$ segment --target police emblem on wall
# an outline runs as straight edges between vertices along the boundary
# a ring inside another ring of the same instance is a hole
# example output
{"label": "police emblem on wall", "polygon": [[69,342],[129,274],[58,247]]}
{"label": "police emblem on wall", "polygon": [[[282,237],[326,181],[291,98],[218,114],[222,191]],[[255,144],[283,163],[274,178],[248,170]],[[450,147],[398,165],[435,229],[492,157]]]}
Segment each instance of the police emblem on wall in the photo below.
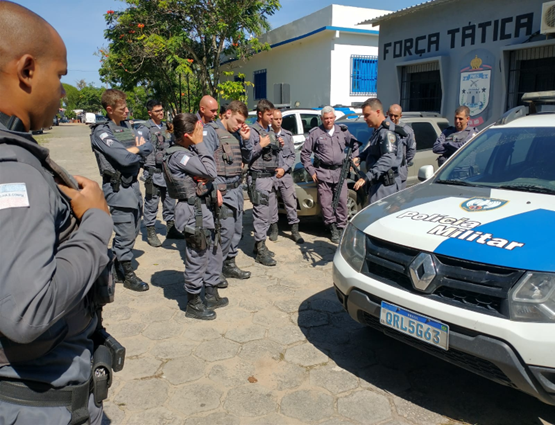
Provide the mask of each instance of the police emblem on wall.
{"label": "police emblem on wall", "polygon": [[493,57],[490,53],[482,49],[468,53],[463,60],[460,74],[459,105],[467,106],[470,110],[470,116],[469,125],[476,126],[483,124],[489,117],[489,109],[492,85],[492,79],[493,75],[492,71]]}

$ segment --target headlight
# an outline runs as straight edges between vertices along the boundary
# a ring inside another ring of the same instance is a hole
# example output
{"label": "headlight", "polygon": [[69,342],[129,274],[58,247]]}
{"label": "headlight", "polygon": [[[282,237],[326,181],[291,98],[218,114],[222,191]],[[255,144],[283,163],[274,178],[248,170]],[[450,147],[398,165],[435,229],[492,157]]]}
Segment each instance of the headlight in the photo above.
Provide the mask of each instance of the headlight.
{"label": "headlight", "polygon": [[358,272],[360,272],[364,263],[366,252],[366,235],[352,224],[348,224],[343,234],[340,244],[340,253],[350,266]]}
{"label": "headlight", "polygon": [[294,183],[305,183],[312,182],[313,180],[304,167],[298,167],[292,171],[292,178]]}
{"label": "headlight", "polygon": [[551,323],[555,322],[555,274],[547,273],[527,272],[512,290],[509,299],[510,312],[511,320],[521,321]]}

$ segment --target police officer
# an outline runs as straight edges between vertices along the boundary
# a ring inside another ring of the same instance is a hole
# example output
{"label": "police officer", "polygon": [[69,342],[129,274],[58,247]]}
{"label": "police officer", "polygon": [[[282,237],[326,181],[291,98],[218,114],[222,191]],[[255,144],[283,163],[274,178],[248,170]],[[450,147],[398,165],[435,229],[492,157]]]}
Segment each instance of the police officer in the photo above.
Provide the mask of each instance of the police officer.
{"label": "police officer", "polygon": [[265,242],[268,230],[272,222],[274,212],[277,211],[276,180],[277,173],[283,175],[284,170],[279,167],[279,152],[281,148],[273,131],[270,127],[273,117],[274,105],[269,101],[264,99],[259,101],[256,108],[257,120],[251,127],[251,137],[253,145],[252,157],[249,163],[248,181],[250,198],[253,205],[253,219],[255,246],[253,251],[256,255],[255,261],[266,266],[276,266],[276,261],[272,258],[275,254],[266,247]]}
{"label": "police officer", "polygon": [[217,119],[219,110],[218,106],[218,102],[212,96],[206,95],[201,98],[199,105],[199,110],[196,115],[204,126],[209,123]]}
{"label": "police officer", "polygon": [[132,250],[137,236],[139,234],[142,209],[142,197],[137,179],[141,163],[153,150],[152,145],[141,136],[137,136],[132,129],[120,125],[128,113],[125,93],[115,89],[108,89],[102,95],[101,99],[102,105],[107,114],[107,121],[92,127],[91,140],[92,146],[103,181],[103,190],[112,215],[115,235],[113,241],[113,250],[116,258],[114,266],[116,281],[123,281],[125,287],[135,291],[145,291],[149,289],[148,284],[140,280],[134,272],[132,266],[133,254]]}
{"label": "police officer", "polygon": [[[277,187],[285,206],[288,223],[291,227],[291,233],[294,241],[299,244],[305,243],[299,232],[299,219],[297,215],[297,198],[294,183],[291,175],[292,169],[295,163],[295,150],[292,133],[287,130],[282,128],[282,112],[278,109],[274,109],[273,116],[272,127],[282,148],[279,153],[279,172],[276,172],[276,181]],[[272,215],[273,219],[270,229],[269,240],[276,241],[278,237],[278,219],[277,202],[276,208]]]}
{"label": "police officer", "polygon": [[470,114],[470,109],[466,106],[459,106],[455,111],[455,118],[454,116],[455,125],[445,129],[435,142],[433,148],[433,152],[440,155],[437,160],[439,167],[462,146],[471,139],[474,135],[478,133],[478,129],[468,125]]}
{"label": "police officer", "polygon": [[[347,181],[340,189],[338,185],[343,161],[345,157],[345,150],[351,143],[355,143],[352,153],[352,159],[358,156],[358,144],[347,128],[335,124],[335,110],[330,106],[326,106],[321,110],[322,125],[312,129],[302,147],[301,156],[302,164],[317,184],[318,197],[325,225],[330,229],[332,243],[338,243],[343,229],[346,225],[348,217],[347,204]],[[335,214],[332,205],[334,193],[339,190],[341,191],[338,205]],[[312,153],[314,153],[314,165],[310,160]]]}
{"label": "police officer", "polygon": [[244,123],[248,116],[248,110],[245,104],[239,101],[232,101],[227,107],[220,121],[212,121],[204,127],[204,143],[214,156],[217,169],[217,175],[215,182],[223,196],[223,204],[220,215],[222,253],[224,258],[222,271],[223,275],[219,287],[226,287],[226,278],[248,279],[252,273],[240,269],[236,264],[236,257],[238,253],[238,246],[242,236],[244,200],[242,185],[242,164],[250,161],[252,153],[252,144],[250,140],[250,128]]}
{"label": "police officer", "polygon": [[164,115],[164,110],[160,101],[152,99],[147,102],[147,110],[150,118],[138,131],[138,135],[153,144],[154,150],[146,159],[144,167],[143,177],[145,182],[144,221],[147,231],[147,242],[154,247],[160,247],[161,243],[156,233],[155,225],[159,202],[161,199],[163,208],[162,214],[167,226],[166,239],[181,239],[185,237],[175,228],[174,219],[175,201],[167,193],[165,180],[162,173],[162,166],[165,150],[173,144],[172,135],[163,119]]}
{"label": "police officer", "polygon": [[401,189],[406,188],[406,182],[408,175],[408,167],[414,158],[416,151],[416,142],[414,132],[410,125],[400,123],[402,116],[402,110],[401,106],[397,104],[392,104],[388,110],[387,115],[393,124],[401,126],[407,135],[407,137],[402,138],[403,148],[403,160],[399,169],[399,173],[401,178]]}
{"label": "police officer", "polygon": [[[204,320],[211,320],[217,318],[214,309],[228,305],[228,298],[220,298],[217,287],[221,270],[222,254],[214,218],[216,211],[222,204],[221,196],[212,182],[217,176],[215,160],[203,142],[203,133],[202,124],[194,114],[179,114],[173,119],[175,139],[175,145],[167,149],[163,167],[169,194],[178,200],[176,208],[176,225],[179,230],[184,232],[186,239],[184,280],[188,299],[186,311],[186,317]],[[200,294],[204,285],[206,296],[206,305],[201,301]],[[195,149],[190,149],[194,145]]]}
{"label": "police officer", "polygon": [[361,160],[366,162],[367,173],[366,178],[358,180],[353,187],[356,191],[363,186],[369,187],[369,203],[373,203],[384,197],[401,190],[401,177],[399,172],[403,159],[404,152],[402,138],[408,137],[403,128],[394,124],[384,117],[382,104],[378,98],[372,98],[364,102],[362,106],[363,117],[369,127],[374,128],[369,144]]}
{"label": "police officer", "polygon": [[2,258],[0,263],[2,311],[0,326],[0,422],[7,424],[79,424],[88,421],[94,425],[102,423],[102,404],[96,405],[89,390],[93,352],[92,336],[99,321],[86,307],[85,300],[91,288],[109,261],[107,246],[111,236],[112,225],[107,204],[99,187],[95,182],[79,176],[71,177],[51,160],[47,149],[40,146],[28,132],[50,126],[65,93],[59,78],[67,72],[66,48],[58,33],[42,18],[25,8],[3,0],[0,4],[0,161],[0,223],[3,233],[0,243]]}

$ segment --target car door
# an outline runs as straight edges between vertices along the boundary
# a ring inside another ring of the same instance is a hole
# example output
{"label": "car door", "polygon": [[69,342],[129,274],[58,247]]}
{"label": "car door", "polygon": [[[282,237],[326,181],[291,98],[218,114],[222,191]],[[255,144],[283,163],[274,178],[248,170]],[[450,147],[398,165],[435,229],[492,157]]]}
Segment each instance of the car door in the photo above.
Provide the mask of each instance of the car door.
{"label": "car door", "polygon": [[432,165],[434,168],[434,172],[437,168],[437,155],[432,152],[433,145],[438,136],[437,131],[431,122],[419,121],[417,122],[408,122],[407,124],[411,126],[415,134],[415,137],[417,148],[416,154],[412,162],[408,169],[407,187],[411,186],[419,182],[418,177],[418,170],[425,165]]}

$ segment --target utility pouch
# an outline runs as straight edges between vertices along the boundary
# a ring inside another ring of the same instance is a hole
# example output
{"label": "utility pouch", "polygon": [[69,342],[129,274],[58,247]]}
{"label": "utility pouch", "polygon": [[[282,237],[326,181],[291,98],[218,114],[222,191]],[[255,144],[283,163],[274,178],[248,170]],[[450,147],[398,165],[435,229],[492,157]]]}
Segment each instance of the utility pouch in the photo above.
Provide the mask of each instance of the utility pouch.
{"label": "utility pouch", "polygon": [[222,155],[223,160],[227,162],[229,165],[233,164],[233,151],[229,143],[222,143],[223,154]]}
{"label": "utility pouch", "polygon": [[96,348],[103,346],[108,349],[110,354],[111,360],[111,365],[113,372],[118,372],[122,370],[124,366],[126,350],[118,341],[103,328],[98,328],[93,335],[93,340]]}
{"label": "utility pouch", "polygon": [[121,180],[121,174],[119,171],[115,171],[111,176],[110,181],[111,186],[114,193],[115,193],[119,192],[120,188]]}
{"label": "utility pouch", "polygon": [[252,195],[251,201],[253,205],[265,205],[265,206],[269,205],[269,195],[261,192],[254,189],[253,191],[252,189]]}
{"label": "utility pouch", "polygon": [[225,183],[221,183],[216,185],[218,191],[219,190],[222,196],[226,196],[225,195],[227,191],[227,184]]}
{"label": "utility pouch", "polygon": [[314,156],[313,166],[316,168],[320,168],[321,164],[321,162],[320,158],[315,155]]}
{"label": "utility pouch", "polygon": [[155,162],[156,166],[161,167],[163,162],[164,156],[164,151],[162,150],[156,150],[155,155]]}
{"label": "utility pouch", "polygon": [[121,173],[118,172],[120,176],[121,184],[124,188],[127,188],[131,186],[135,180],[136,179],[132,176],[122,176]]}
{"label": "utility pouch", "polygon": [[390,186],[394,184],[395,182],[395,173],[394,173],[393,169],[390,168],[383,176],[384,187],[385,186]]}
{"label": "utility pouch", "polygon": [[108,395],[108,390],[112,383],[112,359],[110,351],[106,346],[101,345],[96,348],[93,357],[93,366],[92,370],[93,390],[95,406],[100,407],[103,400],[107,399]]}
{"label": "utility pouch", "polygon": [[156,193],[155,187],[154,186],[153,179],[152,175],[148,175],[150,176],[145,180],[145,194],[148,196],[154,196]]}
{"label": "utility pouch", "polygon": [[203,228],[197,228],[193,226],[187,225],[184,229],[185,240],[188,246],[197,251],[202,251],[207,249],[208,245],[206,234]]}

